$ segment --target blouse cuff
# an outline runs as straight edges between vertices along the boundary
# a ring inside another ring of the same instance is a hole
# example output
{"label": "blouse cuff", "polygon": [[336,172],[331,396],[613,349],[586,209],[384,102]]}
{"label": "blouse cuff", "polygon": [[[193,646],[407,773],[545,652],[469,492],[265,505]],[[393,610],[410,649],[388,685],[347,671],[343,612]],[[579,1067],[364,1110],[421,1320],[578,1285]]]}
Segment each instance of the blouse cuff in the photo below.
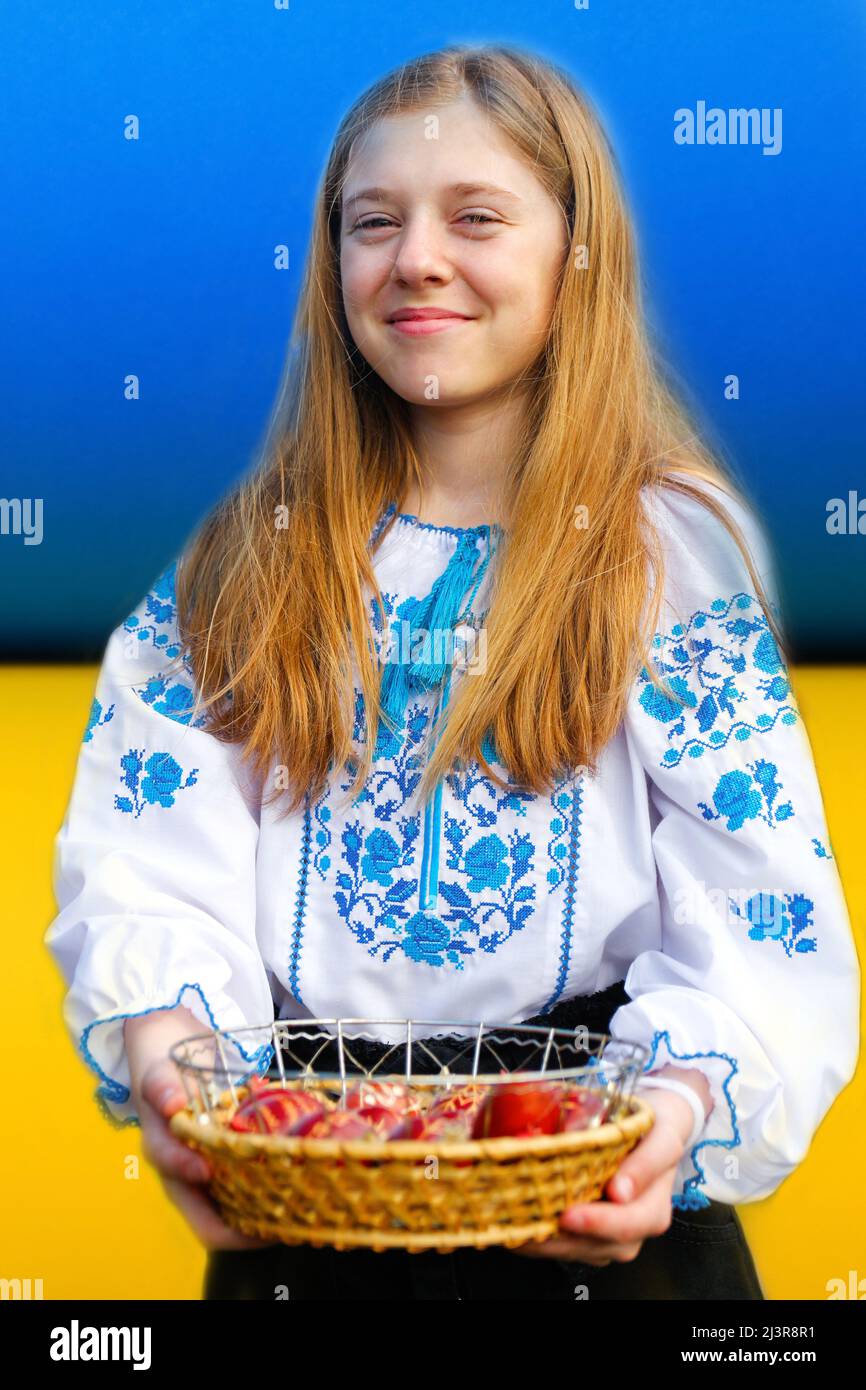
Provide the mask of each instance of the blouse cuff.
{"label": "blouse cuff", "polygon": [[[128,1010],[93,1020],[82,1031],[78,1046],[85,1061],[101,1080],[94,1097],[104,1117],[117,1128],[141,1124],[130,1093],[130,1073],[125,1044],[123,1026],[127,1018],[137,1018],[153,1012],[175,1008],[181,1004],[197,1017],[202,1024],[202,1030],[218,1028],[217,1014],[199,983],[184,983],[174,998],[155,1003],[150,999],[135,1000]],[[245,1049],[240,1042],[229,1034],[231,1045],[254,1072],[264,1070],[269,1064],[273,1046],[267,1042],[254,1052]]]}
{"label": "blouse cuff", "polygon": [[685,1148],[690,1149],[695,1145],[705,1129],[707,1117],[703,1102],[695,1090],[686,1083],[666,1075],[643,1075],[638,1082],[638,1090],[666,1089],[681,1095],[690,1106],[693,1116],[692,1128],[685,1142]]}
{"label": "blouse cuff", "polygon": [[[668,1029],[654,1033],[649,1045],[650,1055],[643,1069],[643,1076],[667,1065],[695,1067],[701,1071],[709,1084],[713,1105],[696,1142],[689,1142],[677,1168],[671,1204],[679,1209],[695,1209],[708,1206],[711,1200],[734,1201],[723,1190],[728,1184],[735,1190],[736,1181],[727,1179],[723,1171],[723,1161],[727,1151],[737,1148],[742,1143],[736,1109],[731,1090],[731,1082],[738,1069],[736,1060],[725,1053],[712,1050],[681,1053],[673,1050]],[[618,1045],[614,1039],[606,1048],[602,1062],[617,1060]],[[708,1177],[712,1197],[707,1193]]]}

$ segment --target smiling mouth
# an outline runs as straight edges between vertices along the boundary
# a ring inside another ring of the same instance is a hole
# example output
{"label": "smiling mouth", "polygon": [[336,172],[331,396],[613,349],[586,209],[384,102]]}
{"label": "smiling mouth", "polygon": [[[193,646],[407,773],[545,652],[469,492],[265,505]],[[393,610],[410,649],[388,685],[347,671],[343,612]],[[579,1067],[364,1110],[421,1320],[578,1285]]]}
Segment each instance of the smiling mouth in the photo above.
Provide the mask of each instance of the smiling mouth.
{"label": "smiling mouth", "polygon": [[417,320],[426,320],[448,318],[466,319],[470,317],[458,311],[454,311],[434,306],[406,306],[393,312],[387,317],[386,322]]}
{"label": "smiling mouth", "polygon": [[438,314],[434,316],[413,316],[386,320],[386,325],[405,335],[412,336],[421,336],[441,331],[474,321],[469,318],[461,315],[451,314]]}

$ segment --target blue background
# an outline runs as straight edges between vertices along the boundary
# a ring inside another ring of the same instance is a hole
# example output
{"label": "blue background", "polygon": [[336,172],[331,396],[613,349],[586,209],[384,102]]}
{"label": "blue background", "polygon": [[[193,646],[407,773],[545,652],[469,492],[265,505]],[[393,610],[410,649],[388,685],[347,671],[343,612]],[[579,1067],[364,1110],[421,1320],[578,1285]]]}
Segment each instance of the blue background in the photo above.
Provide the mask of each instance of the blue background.
{"label": "blue background", "polygon": [[[860,0],[727,0],[726,4],[592,0],[587,12],[564,0],[393,3],[388,0],[292,0],[286,12],[265,1],[85,3],[6,7],[0,22],[5,114],[3,122],[4,440],[0,497],[43,497],[45,538],[39,547],[0,535],[0,629],[5,657],[96,659],[112,627],[132,608],[213,501],[247,469],[261,438],[278,383],[306,252],[313,197],[336,126],[349,103],[375,78],[404,59],[452,41],[518,42],[568,67],[595,103],[615,145],[637,228],[647,309],[661,351],[710,439],[749,487],[774,548],[794,660],[866,660],[866,605],[862,600],[866,537],[826,533],[826,501],[856,488],[864,498],[864,169],[866,12]],[[783,108],[782,152],[764,156],[759,146],[677,146],[673,139],[673,111],[703,100],[710,106]],[[139,141],[123,138],[123,119],[132,112],[142,120]],[[141,376],[141,400],[124,400],[126,374]],[[290,246],[290,270],[274,270],[273,247]],[[724,400],[724,377],[740,376],[740,400]]]}

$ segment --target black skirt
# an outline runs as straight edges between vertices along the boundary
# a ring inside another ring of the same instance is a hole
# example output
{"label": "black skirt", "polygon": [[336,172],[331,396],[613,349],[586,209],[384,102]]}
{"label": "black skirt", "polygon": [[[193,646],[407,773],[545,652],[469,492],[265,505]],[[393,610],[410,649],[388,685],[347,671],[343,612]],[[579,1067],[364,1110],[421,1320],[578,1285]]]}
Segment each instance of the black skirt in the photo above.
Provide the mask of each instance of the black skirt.
{"label": "black skirt", "polygon": [[[338,1251],[330,1247],[272,1245],[249,1251],[218,1251],[209,1253],[203,1295],[206,1300],[344,1299],[361,1300],[418,1300],[561,1299],[763,1300],[765,1296],[735,1207],[712,1200],[707,1207],[691,1210],[673,1208],[671,1226],[661,1235],[645,1239],[635,1260],[596,1266],[574,1261],[520,1255],[502,1246],[460,1249],[451,1253],[359,1250]],[[591,1032],[607,1032],[612,1014],[630,1000],[621,981],[591,996],[577,996],[525,1022],[571,1028],[584,1023]],[[366,1042],[370,1061],[382,1045]]]}

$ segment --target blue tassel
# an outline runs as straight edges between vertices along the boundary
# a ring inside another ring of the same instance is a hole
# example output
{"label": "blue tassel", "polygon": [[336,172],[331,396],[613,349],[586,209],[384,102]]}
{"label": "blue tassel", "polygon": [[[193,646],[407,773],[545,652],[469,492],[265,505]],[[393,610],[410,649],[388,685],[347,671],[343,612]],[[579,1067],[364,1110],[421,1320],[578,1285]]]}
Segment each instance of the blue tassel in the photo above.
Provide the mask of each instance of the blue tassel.
{"label": "blue tassel", "polygon": [[[487,527],[487,550],[478,567],[477,536],[469,533],[460,536],[457,547],[445,570],[437,579],[426,599],[409,598],[396,609],[401,641],[397,655],[402,651],[403,623],[408,623],[408,650],[414,651],[418,640],[419,658],[411,663],[390,660],[386,663],[381,684],[380,709],[392,720],[395,730],[403,726],[410,696],[414,693],[425,693],[440,686],[448,669],[447,655],[450,644],[448,638],[470,612],[472,602],[486,572],[495,549],[490,540],[491,527]],[[461,612],[461,602],[471,583],[473,590]],[[428,636],[423,644],[415,635],[426,632]]]}

